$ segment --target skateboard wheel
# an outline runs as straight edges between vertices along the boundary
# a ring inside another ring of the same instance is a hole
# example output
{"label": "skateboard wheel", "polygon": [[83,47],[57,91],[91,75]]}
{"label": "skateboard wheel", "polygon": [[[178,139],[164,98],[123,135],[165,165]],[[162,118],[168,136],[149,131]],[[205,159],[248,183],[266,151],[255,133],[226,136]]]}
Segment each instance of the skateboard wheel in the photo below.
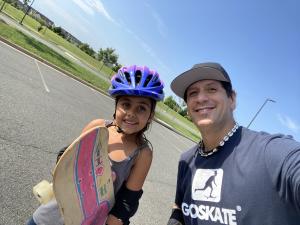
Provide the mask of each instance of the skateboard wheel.
{"label": "skateboard wheel", "polygon": [[53,187],[52,189],[52,184],[45,180],[42,180],[42,181],[33,187],[33,193],[37,199],[41,204],[45,204],[47,203],[54,198]]}

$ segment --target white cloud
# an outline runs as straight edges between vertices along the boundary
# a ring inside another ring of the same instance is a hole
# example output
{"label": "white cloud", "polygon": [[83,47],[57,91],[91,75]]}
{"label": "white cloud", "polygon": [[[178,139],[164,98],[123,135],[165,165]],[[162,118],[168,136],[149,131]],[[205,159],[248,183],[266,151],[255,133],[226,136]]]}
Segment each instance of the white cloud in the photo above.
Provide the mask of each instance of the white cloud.
{"label": "white cloud", "polygon": [[163,38],[167,39],[167,27],[162,19],[158,13],[147,3],[145,3],[146,7],[150,9],[152,16],[154,19],[156,23],[157,28],[160,34]]}
{"label": "white cloud", "polygon": [[298,125],[296,121],[292,120],[290,117],[283,115],[278,114],[278,116],[277,114],[278,119],[282,125],[288,128],[294,132],[297,133],[299,130],[300,132],[300,126]]}
{"label": "white cloud", "polygon": [[73,0],[74,3],[78,5],[76,6],[78,6],[86,13],[90,15],[94,15],[94,10],[87,4],[88,3],[82,0]]}
{"label": "white cloud", "polygon": [[78,6],[86,13],[90,15],[93,15],[98,12],[99,13],[103,16],[110,21],[114,23],[116,23],[114,19],[112,18],[108,12],[104,7],[103,3],[99,0],[73,0],[74,3]]}
{"label": "white cloud", "polygon": [[167,72],[165,73],[170,73],[170,69],[162,62],[156,54],[154,50],[143,40],[131,30],[127,27],[123,21],[122,20],[120,24],[119,22],[120,27],[121,27],[135,39],[145,52],[149,54],[163,70]]}

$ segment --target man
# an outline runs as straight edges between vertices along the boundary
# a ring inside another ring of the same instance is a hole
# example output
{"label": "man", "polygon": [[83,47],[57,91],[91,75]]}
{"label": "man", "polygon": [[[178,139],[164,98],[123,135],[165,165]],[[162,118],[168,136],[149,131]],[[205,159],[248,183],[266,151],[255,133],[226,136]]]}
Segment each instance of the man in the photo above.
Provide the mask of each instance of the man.
{"label": "man", "polygon": [[240,126],[236,122],[233,115],[236,104],[236,94],[232,87],[231,81],[225,69],[219,63],[200,63],[175,78],[171,84],[171,89],[186,102],[189,116],[200,131],[202,139],[198,144],[182,154],[179,162],[175,202],[175,206],[168,224],[179,225],[184,224],[188,225],[193,224],[218,225],[222,224],[235,225],[300,225],[300,143],[295,141],[290,136],[278,135],[271,135],[264,132],[256,132]]}

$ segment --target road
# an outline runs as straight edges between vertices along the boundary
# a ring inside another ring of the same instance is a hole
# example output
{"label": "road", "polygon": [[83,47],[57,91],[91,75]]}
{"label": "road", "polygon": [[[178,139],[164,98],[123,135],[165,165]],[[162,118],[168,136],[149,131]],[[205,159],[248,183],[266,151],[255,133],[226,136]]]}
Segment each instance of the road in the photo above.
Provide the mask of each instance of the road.
{"label": "road", "polygon": [[[114,109],[114,103],[112,99],[49,67],[0,42],[0,155],[0,206],[1,210],[0,225],[13,225],[24,224],[38,204],[32,193],[32,187],[43,179],[51,180],[51,171],[54,167],[57,149],[70,143],[81,131],[84,126],[91,120],[97,118],[104,118],[111,119]],[[147,135],[154,147],[154,159],[151,169],[144,186],[144,194],[141,200],[139,209],[131,224],[140,225],[166,224],[169,216],[174,199],[177,165],[180,153],[194,144],[189,140],[154,122]]]}

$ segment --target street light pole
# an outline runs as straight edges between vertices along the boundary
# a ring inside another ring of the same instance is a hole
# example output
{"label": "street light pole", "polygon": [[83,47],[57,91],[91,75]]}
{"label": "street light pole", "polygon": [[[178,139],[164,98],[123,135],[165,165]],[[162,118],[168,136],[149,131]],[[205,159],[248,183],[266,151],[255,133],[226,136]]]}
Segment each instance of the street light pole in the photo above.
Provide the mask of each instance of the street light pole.
{"label": "street light pole", "polygon": [[267,98],[263,104],[259,109],[253,118],[248,125],[247,128],[249,128],[249,127],[252,123],[263,108],[266,104],[268,101],[275,103],[276,101],[269,98]]}
{"label": "street light pole", "polygon": [[23,17],[19,23],[22,25],[22,23],[28,13],[32,6],[35,0],[31,0],[33,1],[31,2],[30,7],[29,5],[26,11],[26,12]]}
{"label": "street light pole", "polygon": [[2,5],[0,9],[0,13],[4,7],[4,6],[6,2],[6,0],[4,0]]}

